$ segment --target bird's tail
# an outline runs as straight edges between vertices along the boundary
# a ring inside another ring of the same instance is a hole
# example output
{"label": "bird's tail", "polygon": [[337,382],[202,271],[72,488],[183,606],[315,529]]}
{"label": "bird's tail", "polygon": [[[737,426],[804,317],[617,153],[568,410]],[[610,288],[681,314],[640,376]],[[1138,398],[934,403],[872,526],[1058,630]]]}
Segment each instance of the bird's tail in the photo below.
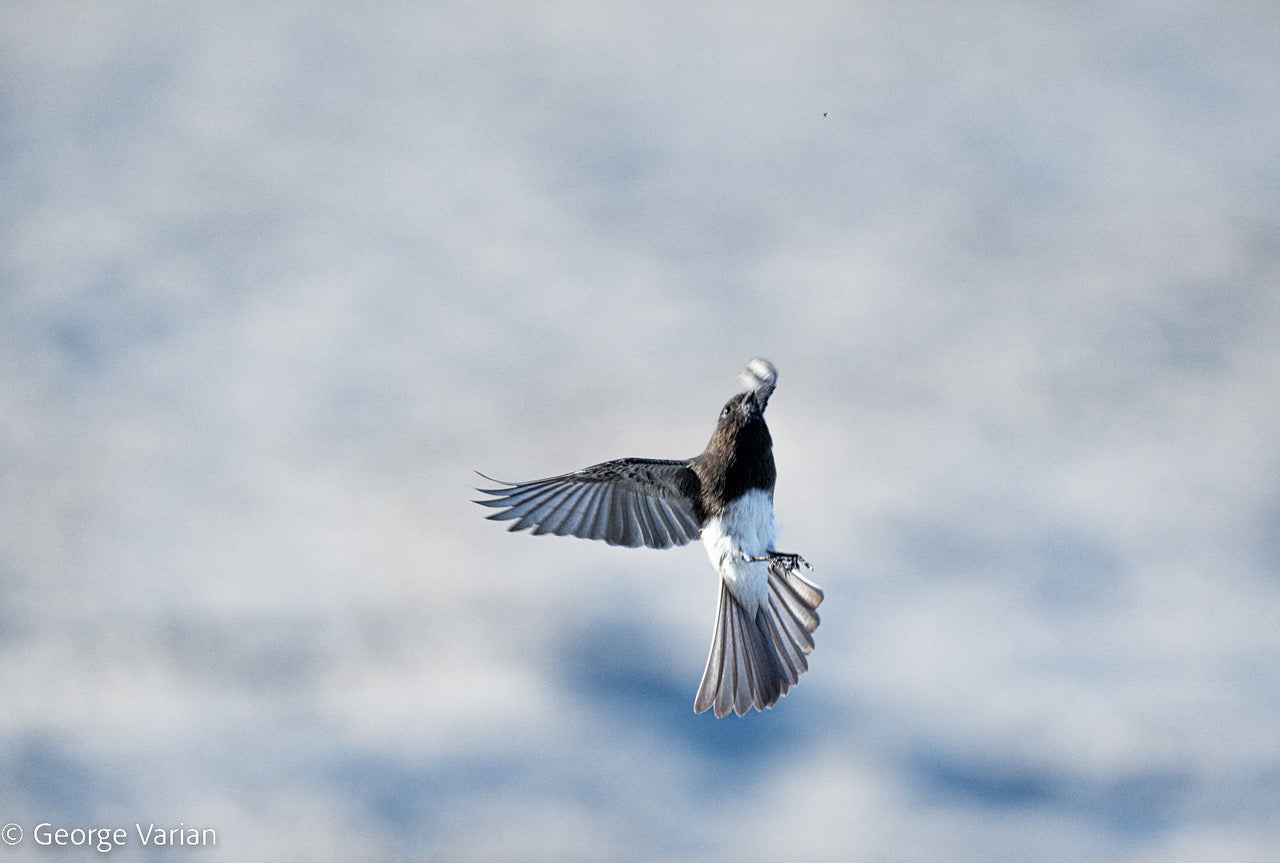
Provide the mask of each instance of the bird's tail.
{"label": "bird's tail", "polygon": [[741,716],[752,708],[762,710],[775,704],[808,668],[806,656],[815,647],[812,635],[820,623],[816,610],[824,598],[823,591],[781,560],[770,563],[768,582],[768,600],[759,607],[753,619],[721,581],[718,617],[708,662],[694,705],[697,714],[713,707],[716,718],[725,717],[732,710]]}

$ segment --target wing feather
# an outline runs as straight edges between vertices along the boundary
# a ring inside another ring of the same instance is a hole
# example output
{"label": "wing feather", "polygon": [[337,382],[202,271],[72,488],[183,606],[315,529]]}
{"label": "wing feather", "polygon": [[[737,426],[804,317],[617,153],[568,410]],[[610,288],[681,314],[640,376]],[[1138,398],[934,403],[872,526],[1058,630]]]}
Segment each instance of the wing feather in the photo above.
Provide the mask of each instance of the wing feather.
{"label": "wing feather", "polygon": [[686,544],[699,536],[701,523],[699,481],[692,468],[692,460],[624,459],[603,463],[569,474],[521,483],[508,483],[494,479],[503,487],[478,490],[492,498],[475,501],[496,510],[489,519],[514,521],[509,530],[531,529],[534,534],[570,535],[623,546],[661,548]]}

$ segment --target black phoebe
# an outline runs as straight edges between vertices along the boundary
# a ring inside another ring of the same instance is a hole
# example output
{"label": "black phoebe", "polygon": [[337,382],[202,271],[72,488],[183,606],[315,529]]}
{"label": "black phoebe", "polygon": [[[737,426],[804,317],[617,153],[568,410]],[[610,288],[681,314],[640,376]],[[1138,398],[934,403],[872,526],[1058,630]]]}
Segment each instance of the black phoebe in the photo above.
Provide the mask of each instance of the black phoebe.
{"label": "black phoebe", "polygon": [[774,550],[776,527],[772,504],[776,472],[771,450],[772,442],[763,414],[777,381],[776,369],[769,361],[753,358],[739,379],[744,389],[726,402],[704,453],[686,460],[618,459],[559,476],[522,483],[503,483],[504,488],[478,490],[495,498],[475,502],[502,509],[488,518],[515,521],[510,531],[532,528],[534,534],[570,535],[630,547],[667,548],[701,538],[721,580],[719,610],[708,663],[693,707],[698,714],[712,707],[717,718],[773,706],[806,669],[819,619],[816,610],[824,598],[821,589],[798,573],[803,557]]}

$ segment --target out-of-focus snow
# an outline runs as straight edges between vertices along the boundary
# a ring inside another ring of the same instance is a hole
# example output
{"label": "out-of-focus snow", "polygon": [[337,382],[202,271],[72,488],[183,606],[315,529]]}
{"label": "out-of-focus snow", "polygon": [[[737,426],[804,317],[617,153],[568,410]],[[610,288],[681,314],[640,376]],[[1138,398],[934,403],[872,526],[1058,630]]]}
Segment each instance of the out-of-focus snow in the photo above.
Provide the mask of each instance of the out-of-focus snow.
{"label": "out-of-focus snow", "polygon": [[[36,858],[33,826],[209,825],[238,859],[646,860],[651,859],[1264,861],[1280,842],[1280,12],[1264,4],[844,4],[727,6],[567,4],[503,11],[464,4],[274,6],[44,2],[6,4],[0,31],[0,621],[0,817],[28,830],[12,859]],[[774,711],[720,722],[691,712],[714,617],[715,579],[698,548],[658,553],[505,532],[469,501],[476,470],[522,480],[621,456],[684,457],[700,451],[744,361],[762,354],[780,368],[769,415],[779,469],[780,544],[810,559],[827,596],[810,673]],[[152,859],[135,840],[116,856]]]}

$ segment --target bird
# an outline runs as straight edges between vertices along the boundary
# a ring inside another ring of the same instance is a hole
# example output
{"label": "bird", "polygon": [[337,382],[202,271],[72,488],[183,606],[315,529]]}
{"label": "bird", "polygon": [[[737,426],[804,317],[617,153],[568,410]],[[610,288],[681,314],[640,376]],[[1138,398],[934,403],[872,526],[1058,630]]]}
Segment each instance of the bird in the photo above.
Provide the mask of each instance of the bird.
{"label": "bird", "polygon": [[490,497],[474,502],[497,510],[488,519],[513,522],[508,530],[601,540],[610,545],[662,549],[683,545],[700,538],[720,580],[718,610],[708,661],[694,703],[695,714],[711,709],[717,718],[773,707],[807,669],[824,593],[820,587],[800,574],[800,568],[813,569],[800,555],[775,550],[777,528],[773,505],[776,469],[764,413],[778,379],[774,364],[757,356],[738,377],[742,389],[725,402],[706,448],[699,455],[683,460],[624,458],[593,465],[573,472],[526,482],[508,482],[478,474],[499,487],[475,490]]}

